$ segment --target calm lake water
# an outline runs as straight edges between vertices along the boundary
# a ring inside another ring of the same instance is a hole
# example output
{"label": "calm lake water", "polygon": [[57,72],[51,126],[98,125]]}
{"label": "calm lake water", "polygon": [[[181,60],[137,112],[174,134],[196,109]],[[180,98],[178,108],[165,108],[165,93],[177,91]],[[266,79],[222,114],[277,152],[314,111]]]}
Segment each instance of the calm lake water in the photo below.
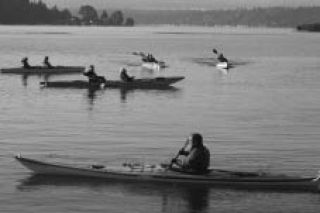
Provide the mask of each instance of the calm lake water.
{"label": "calm lake water", "polygon": [[[320,167],[320,34],[300,33],[287,29],[202,28],[194,27],[145,27],[125,28],[0,26],[0,60],[2,68],[20,66],[21,57],[28,56],[31,64],[39,65],[47,54],[54,65],[95,65],[97,72],[109,79],[118,79],[120,67],[127,66],[131,74],[140,77],[184,75],[186,79],[176,84],[174,90],[138,90],[124,91],[109,89],[93,92],[83,89],[48,89],[39,87],[42,76],[0,75],[0,159],[0,212],[62,212],[66,213],[77,212],[182,212],[320,212],[320,194],[251,191],[188,186],[114,182],[99,182],[33,178],[29,171],[14,161],[13,156],[18,153],[28,156],[72,162],[91,163],[95,162],[118,165],[126,161],[135,162],[160,163],[174,156],[191,132],[201,132],[212,155],[211,163],[213,167],[246,171],[262,171],[300,175],[316,175]],[[132,55],[133,51],[151,52],[158,58],[167,62],[170,67],[159,72],[150,72],[139,67],[139,57]],[[237,66],[227,72],[216,69],[213,65],[212,47],[220,50]],[[49,80],[68,79],[85,79],[80,75],[51,76]]]}

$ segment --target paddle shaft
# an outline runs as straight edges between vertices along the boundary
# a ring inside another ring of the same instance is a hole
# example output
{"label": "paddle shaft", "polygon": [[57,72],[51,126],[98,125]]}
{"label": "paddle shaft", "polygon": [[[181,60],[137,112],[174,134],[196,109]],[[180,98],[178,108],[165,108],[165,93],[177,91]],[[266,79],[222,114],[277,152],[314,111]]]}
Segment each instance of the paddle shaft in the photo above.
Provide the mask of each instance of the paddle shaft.
{"label": "paddle shaft", "polygon": [[218,51],[215,49],[211,50],[214,52],[212,53],[218,54]]}
{"label": "paddle shaft", "polygon": [[179,159],[178,158],[180,155],[180,150],[184,150],[188,145],[189,143],[189,139],[187,139],[183,147],[181,148],[177,154],[172,160],[169,166],[169,168],[171,168],[173,164],[173,160]]}

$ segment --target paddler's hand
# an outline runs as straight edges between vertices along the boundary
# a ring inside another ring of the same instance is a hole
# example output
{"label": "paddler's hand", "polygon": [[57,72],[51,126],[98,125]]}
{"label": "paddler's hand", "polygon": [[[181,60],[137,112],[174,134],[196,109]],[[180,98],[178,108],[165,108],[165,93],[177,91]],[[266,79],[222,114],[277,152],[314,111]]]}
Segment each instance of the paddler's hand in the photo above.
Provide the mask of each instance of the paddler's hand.
{"label": "paddler's hand", "polygon": [[181,155],[187,155],[189,153],[183,149],[182,149],[180,150],[179,150],[178,154]]}
{"label": "paddler's hand", "polygon": [[180,149],[178,153],[179,155],[183,155],[184,151],[184,149]]}
{"label": "paddler's hand", "polygon": [[177,159],[175,158],[171,160],[171,164],[177,163]]}

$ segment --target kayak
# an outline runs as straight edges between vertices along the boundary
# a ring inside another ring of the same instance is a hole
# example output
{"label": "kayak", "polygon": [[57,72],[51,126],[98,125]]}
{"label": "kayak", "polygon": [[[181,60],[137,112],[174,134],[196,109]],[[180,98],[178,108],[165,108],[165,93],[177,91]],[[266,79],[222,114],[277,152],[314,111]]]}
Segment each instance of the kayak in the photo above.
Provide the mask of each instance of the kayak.
{"label": "kayak", "polygon": [[55,163],[23,157],[19,155],[15,157],[18,162],[36,174],[62,176],[96,178],[100,178],[108,180],[127,181],[159,182],[172,183],[199,184],[204,184],[207,186],[217,186],[240,187],[247,189],[254,187],[254,189],[261,189],[259,188],[269,189],[288,190],[319,191],[319,181],[320,177],[297,177],[255,172],[242,172],[214,169],[208,170],[207,174],[195,174],[183,172],[176,168],[170,169],[167,167],[157,165],[125,164],[119,167],[111,167],[100,165],[86,165],[82,166],[69,164]]}
{"label": "kayak", "polygon": [[217,68],[222,69],[226,69],[230,68],[230,64],[227,62],[218,62],[216,65]]}
{"label": "kayak", "polygon": [[155,89],[160,88],[158,89],[169,87],[173,84],[184,79],[184,77],[182,76],[177,76],[175,77],[160,77],[154,78],[134,79],[134,80],[130,82],[126,82],[119,80],[106,80],[106,82],[102,84],[91,84],[90,85],[88,81],[77,80],[71,81],[58,81],[44,82],[40,82],[41,85],[45,87],[68,88],[112,88],[135,89]]}
{"label": "kayak", "polygon": [[152,70],[157,70],[168,67],[164,64],[166,63],[161,61],[159,62],[143,62],[141,66],[144,68]]}
{"label": "kayak", "polygon": [[1,69],[2,74],[3,73],[14,74],[56,74],[75,73],[79,73],[84,72],[85,68],[86,67],[78,66],[56,66],[52,68],[43,67],[41,66],[36,66],[38,67],[33,67],[28,69],[26,68],[21,67],[15,68],[5,68]]}

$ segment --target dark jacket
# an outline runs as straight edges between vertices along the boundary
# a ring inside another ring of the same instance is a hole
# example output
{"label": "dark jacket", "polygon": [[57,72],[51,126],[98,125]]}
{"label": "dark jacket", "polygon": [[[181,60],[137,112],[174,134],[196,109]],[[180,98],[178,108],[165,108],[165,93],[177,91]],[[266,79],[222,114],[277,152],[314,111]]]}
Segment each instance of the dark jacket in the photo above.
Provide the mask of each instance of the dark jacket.
{"label": "dark jacket", "polygon": [[100,83],[99,81],[99,77],[95,72],[93,69],[91,69],[88,71],[83,73],[83,75],[87,76],[89,80],[89,83],[93,84]]}
{"label": "dark jacket", "polygon": [[121,71],[120,76],[120,78],[122,81],[129,82],[133,80],[133,77],[129,76],[126,71]]}
{"label": "dark jacket", "polygon": [[50,63],[48,58],[45,58],[43,64],[46,66],[48,66],[46,67],[52,69],[53,67]]}
{"label": "dark jacket", "polygon": [[219,62],[228,62],[228,59],[224,57],[224,55],[223,54],[219,54],[218,58]]}
{"label": "dark jacket", "polygon": [[210,165],[210,153],[208,149],[204,146],[199,146],[201,147],[194,147],[189,151],[185,151],[184,153],[180,153],[186,156],[185,157],[182,161],[182,168],[184,169],[191,170],[197,172],[203,172],[207,171]]}
{"label": "dark jacket", "polygon": [[28,69],[32,68],[31,67],[28,62],[28,59],[27,58],[23,58],[21,62],[22,62],[24,68]]}

